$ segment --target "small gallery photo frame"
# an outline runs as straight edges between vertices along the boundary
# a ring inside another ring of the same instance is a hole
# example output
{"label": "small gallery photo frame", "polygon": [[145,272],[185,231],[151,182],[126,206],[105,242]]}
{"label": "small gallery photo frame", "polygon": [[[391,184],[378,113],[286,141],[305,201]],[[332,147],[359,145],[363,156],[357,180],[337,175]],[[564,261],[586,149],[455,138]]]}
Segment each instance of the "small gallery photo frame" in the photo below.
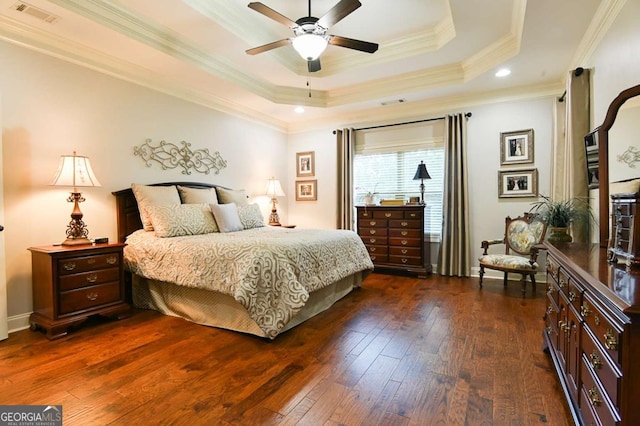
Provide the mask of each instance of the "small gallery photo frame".
{"label": "small gallery photo frame", "polygon": [[538,195],[538,173],[537,169],[519,169],[517,170],[507,170],[498,172],[498,190],[499,198],[533,197]]}
{"label": "small gallery photo frame", "polygon": [[501,159],[500,164],[502,165],[534,163],[534,133],[533,129],[528,129],[519,131],[503,132],[501,134],[501,145],[500,149],[501,155]]}
{"label": "small gallery photo frame", "polygon": [[317,180],[302,180],[295,182],[296,201],[317,201]]}
{"label": "small gallery photo frame", "polygon": [[585,143],[585,149],[587,165],[588,189],[595,189],[599,187],[599,147],[598,132],[599,128],[598,128],[586,135],[584,139]]}
{"label": "small gallery photo frame", "polygon": [[304,178],[305,177],[311,177],[315,176],[315,159],[314,150],[309,152],[304,152],[296,153],[296,176]]}

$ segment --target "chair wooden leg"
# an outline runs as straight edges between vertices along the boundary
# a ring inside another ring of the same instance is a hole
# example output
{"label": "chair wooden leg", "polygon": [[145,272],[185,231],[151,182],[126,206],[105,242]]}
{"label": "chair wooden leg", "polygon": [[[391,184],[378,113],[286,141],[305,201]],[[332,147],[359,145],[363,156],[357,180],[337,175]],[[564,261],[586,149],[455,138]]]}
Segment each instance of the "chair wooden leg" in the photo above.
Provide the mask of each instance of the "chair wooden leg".
{"label": "chair wooden leg", "polygon": [[536,284],[535,273],[531,274],[530,276],[532,284],[532,294],[535,295],[536,293]]}
{"label": "chair wooden leg", "polygon": [[508,273],[506,272],[504,273],[503,286],[505,287],[507,286],[508,280]]}
{"label": "chair wooden leg", "polygon": [[481,288],[483,287],[483,283],[484,267],[482,266],[480,266],[479,279],[480,277],[479,283],[479,287]]}
{"label": "chair wooden leg", "polygon": [[526,292],[526,285],[527,281],[526,280],[527,276],[528,275],[524,274],[522,276],[521,282],[522,280],[522,293],[523,297],[525,296]]}

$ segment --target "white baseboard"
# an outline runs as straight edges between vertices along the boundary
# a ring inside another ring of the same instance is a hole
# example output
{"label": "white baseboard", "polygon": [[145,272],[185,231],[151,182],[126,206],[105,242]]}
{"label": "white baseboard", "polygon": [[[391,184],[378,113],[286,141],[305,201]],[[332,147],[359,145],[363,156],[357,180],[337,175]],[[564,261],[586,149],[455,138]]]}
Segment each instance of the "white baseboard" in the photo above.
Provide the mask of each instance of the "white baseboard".
{"label": "white baseboard", "polygon": [[11,333],[19,331],[26,329],[30,327],[29,318],[32,313],[27,313],[18,315],[8,317],[8,332]]}

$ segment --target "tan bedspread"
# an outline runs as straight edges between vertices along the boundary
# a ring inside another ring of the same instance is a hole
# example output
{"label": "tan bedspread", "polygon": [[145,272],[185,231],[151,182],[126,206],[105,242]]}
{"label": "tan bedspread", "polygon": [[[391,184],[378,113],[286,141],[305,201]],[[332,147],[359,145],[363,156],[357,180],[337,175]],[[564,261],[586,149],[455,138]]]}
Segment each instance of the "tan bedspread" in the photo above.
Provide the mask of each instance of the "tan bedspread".
{"label": "tan bedspread", "polygon": [[373,266],[367,251],[359,236],[352,231],[332,230],[286,229],[270,227],[264,227],[237,232],[166,238],[156,238],[154,232],[136,231],[127,238],[127,245],[124,250],[126,266],[133,273],[147,278],[174,283],[178,285],[216,291],[229,295],[246,308],[250,316],[270,338],[274,338],[279,332],[304,305],[308,299],[309,293],[360,271],[372,271]]}

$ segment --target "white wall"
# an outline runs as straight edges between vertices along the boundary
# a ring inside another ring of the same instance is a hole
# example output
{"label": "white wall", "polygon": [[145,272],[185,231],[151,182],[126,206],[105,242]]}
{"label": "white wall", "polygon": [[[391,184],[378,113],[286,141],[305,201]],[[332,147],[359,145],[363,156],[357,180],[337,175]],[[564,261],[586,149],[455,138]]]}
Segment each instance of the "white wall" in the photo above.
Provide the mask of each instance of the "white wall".
{"label": "white wall", "polygon": [[[550,160],[552,129],[553,97],[526,101],[497,103],[468,109],[473,114],[467,123],[468,135],[469,185],[470,199],[471,255],[473,260],[481,253],[480,244],[483,239],[501,238],[504,234],[504,217],[509,216],[515,217],[530,209],[533,198],[498,198],[498,170],[536,168],[538,172],[538,191],[543,194],[549,194],[550,180]],[[299,226],[310,227],[335,228],[337,199],[336,138],[331,129],[291,135],[289,139],[289,165],[290,186],[289,191],[293,191],[293,181],[295,177],[295,152],[316,151],[316,172],[319,190],[317,202],[296,202],[294,197],[289,197],[289,218]],[[525,129],[534,128],[534,163],[500,168],[500,133]],[[435,264],[437,257],[437,244],[431,244],[431,261]],[[477,273],[477,262],[473,261],[473,274]]]}
{"label": "white wall", "polygon": [[[244,188],[253,196],[265,191],[267,179],[273,175],[285,177],[288,169],[286,135],[265,127],[128,83],[69,63],[0,41],[0,54],[3,64],[0,68],[0,89],[2,93],[3,127],[3,161],[6,257],[9,316],[19,323],[32,311],[30,254],[27,247],[62,242],[73,205],[66,202],[68,189],[49,186],[57,167],[60,155],[76,152],[88,156],[102,187],[82,190],[86,200],[81,206],[91,238],[105,236],[116,240],[115,200],[110,192],[128,187],[134,182],[189,181],[216,183],[237,189]],[[212,152],[218,151],[229,165],[217,175],[196,173],[185,175],[178,169],[162,171],[158,166],[146,167],[140,157],[133,156],[133,147],[143,143],[149,137],[156,143],[161,140],[178,144],[182,140],[192,143],[191,149],[207,148]],[[285,197],[279,210],[282,220],[287,221],[287,201]],[[258,197],[266,217],[269,209],[268,201],[265,197]]]}

